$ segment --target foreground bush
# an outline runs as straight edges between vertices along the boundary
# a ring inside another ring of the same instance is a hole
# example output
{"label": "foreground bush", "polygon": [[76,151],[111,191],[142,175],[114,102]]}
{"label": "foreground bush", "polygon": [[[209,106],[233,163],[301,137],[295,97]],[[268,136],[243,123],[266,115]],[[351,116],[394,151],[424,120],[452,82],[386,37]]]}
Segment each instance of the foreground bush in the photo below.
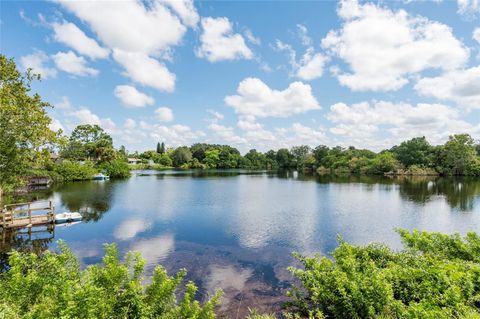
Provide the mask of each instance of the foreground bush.
{"label": "foreground bush", "polygon": [[197,289],[193,283],[186,284],[185,291],[181,299],[177,301],[176,292],[187,273],[183,270],[171,278],[163,267],[157,265],[150,283],[146,287],[142,285],[144,262],[138,254],[129,253],[124,264],[119,262],[118,250],[115,245],[107,245],[103,265],[88,266],[85,271],[80,271],[77,259],[65,245],[60,243],[60,254],[48,252],[39,255],[14,252],[9,257],[10,270],[0,276],[0,318],[40,318],[44,319],[65,318],[163,318],[167,319],[196,318],[203,319],[214,318],[214,308],[220,297],[220,292],[202,305],[193,299]]}
{"label": "foreground bush", "polygon": [[[393,251],[384,245],[372,244],[365,247],[352,246],[344,242],[333,252],[333,259],[316,257],[311,258],[296,256],[303,263],[304,269],[290,268],[293,274],[303,286],[291,290],[291,300],[287,305],[285,317],[290,319],[311,318],[375,318],[379,319],[410,318],[434,319],[461,318],[470,319],[480,318],[480,236],[471,232],[464,238],[454,235],[399,230],[406,248],[402,251]],[[120,263],[116,245],[107,245],[103,265],[90,266],[80,272],[77,259],[64,244],[60,242],[60,254],[46,252],[40,255],[13,252],[9,259],[9,271],[0,275],[0,318],[155,318],[172,319],[193,318],[204,319],[215,318],[215,306],[221,297],[219,292],[202,305],[194,299],[197,288],[192,282],[180,287],[186,272],[181,270],[175,277],[168,276],[164,268],[159,266],[155,269],[150,285],[143,285],[144,262],[139,254],[128,253],[125,263]],[[274,319],[273,315],[260,315],[254,309],[246,319]]]}
{"label": "foreground bush", "polygon": [[333,252],[334,260],[318,257],[309,258],[296,255],[306,269],[290,268],[291,272],[303,285],[302,289],[296,288],[292,290],[293,301],[288,304],[293,316],[317,318],[432,318],[436,319],[449,318],[480,318],[480,237],[474,233],[470,233],[463,239],[458,234],[452,236],[436,233],[399,231],[404,243],[407,247],[405,251],[396,252],[383,245],[373,244],[363,247],[352,246],[344,242]]}

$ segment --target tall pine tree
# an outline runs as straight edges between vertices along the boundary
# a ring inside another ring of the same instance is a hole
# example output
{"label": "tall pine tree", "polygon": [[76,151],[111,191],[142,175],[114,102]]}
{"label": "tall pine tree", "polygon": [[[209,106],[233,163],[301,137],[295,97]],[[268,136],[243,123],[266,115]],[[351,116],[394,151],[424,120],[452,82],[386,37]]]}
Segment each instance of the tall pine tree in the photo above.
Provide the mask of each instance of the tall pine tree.
{"label": "tall pine tree", "polygon": [[165,152],[165,145],[163,141],[161,144],[160,150],[160,154],[164,154]]}

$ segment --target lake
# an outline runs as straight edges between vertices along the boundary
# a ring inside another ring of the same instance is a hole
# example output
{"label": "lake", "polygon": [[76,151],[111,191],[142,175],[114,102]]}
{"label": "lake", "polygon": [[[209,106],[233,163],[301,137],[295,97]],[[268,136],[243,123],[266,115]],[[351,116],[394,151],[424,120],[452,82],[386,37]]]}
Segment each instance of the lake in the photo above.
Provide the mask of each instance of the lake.
{"label": "lake", "polygon": [[338,236],[351,243],[365,244],[375,241],[385,243],[398,250],[402,245],[394,228],[417,229],[450,233],[480,230],[480,180],[421,177],[417,178],[308,176],[292,172],[269,173],[237,170],[221,171],[188,171],[136,171],[130,179],[122,180],[78,182],[58,185],[50,189],[29,194],[35,200],[53,200],[57,212],[80,211],[84,217],[84,222],[67,227],[57,227],[33,234],[4,233],[4,242],[0,242],[3,253],[12,248],[29,250],[55,249],[57,239],[66,241],[84,265],[101,262],[104,243],[116,242],[122,253],[132,250],[141,252],[146,261],[149,272],[160,262],[172,273],[181,268],[187,268],[189,280],[195,281],[200,288],[199,299],[206,297],[218,288],[222,288],[225,293],[220,312],[233,317],[244,315],[248,305],[270,312],[279,311],[292,278],[286,268],[296,264],[291,255],[294,250],[304,254],[319,253],[326,256],[338,245]]}

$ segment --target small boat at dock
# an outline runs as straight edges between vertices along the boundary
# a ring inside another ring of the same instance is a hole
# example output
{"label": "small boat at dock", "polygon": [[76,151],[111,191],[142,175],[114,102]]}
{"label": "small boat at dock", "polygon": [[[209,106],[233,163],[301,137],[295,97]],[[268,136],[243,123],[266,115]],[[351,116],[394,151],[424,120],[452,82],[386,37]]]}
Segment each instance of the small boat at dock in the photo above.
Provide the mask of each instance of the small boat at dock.
{"label": "small boat at dock", "polygon": [[81,221],[82,220],[82,216],[80,213],[76,212],[63,212],[65,213],[57,214],[55,216],[55,222],[59,224],[66,223]]}
{"label": "small boat at dock", "polygon": [[102,173],[98,174],[93,177],[93,180],[108,180],[109,178],[109,176],[105,175]]}

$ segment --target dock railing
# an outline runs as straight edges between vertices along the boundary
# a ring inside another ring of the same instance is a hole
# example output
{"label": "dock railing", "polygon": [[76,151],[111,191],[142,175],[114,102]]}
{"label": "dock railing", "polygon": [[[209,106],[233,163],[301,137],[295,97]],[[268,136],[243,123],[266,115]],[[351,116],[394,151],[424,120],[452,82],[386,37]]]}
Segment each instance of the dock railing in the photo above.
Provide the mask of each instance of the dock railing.
{"label": "dock railing", "polygon": [[0,213],[0,224],[4,229],[20,227],[30,227],[47,224],[55,222],[55,216],[54,207],[52,201],[46,201],[44,202],[32,202],[4,205]]}

